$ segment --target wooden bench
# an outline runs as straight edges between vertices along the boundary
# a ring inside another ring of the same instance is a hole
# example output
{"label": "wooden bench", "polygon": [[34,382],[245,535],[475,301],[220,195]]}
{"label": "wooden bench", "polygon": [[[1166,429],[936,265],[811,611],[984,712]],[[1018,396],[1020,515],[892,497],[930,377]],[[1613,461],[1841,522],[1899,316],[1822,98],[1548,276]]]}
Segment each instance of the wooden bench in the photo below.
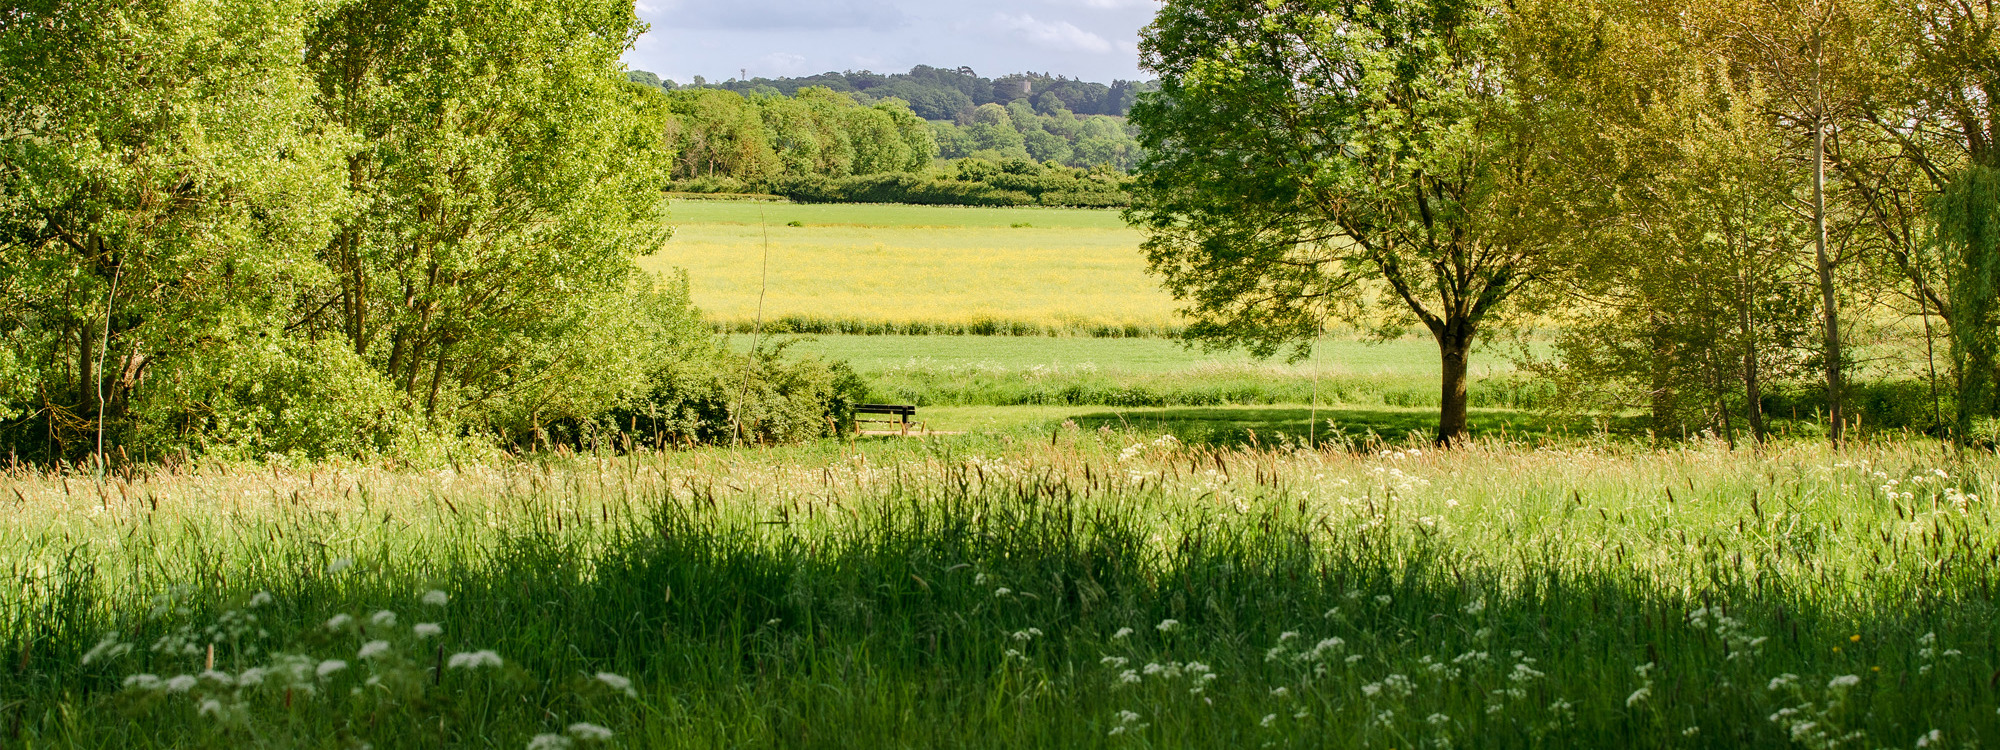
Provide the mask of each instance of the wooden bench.
{"label": "wooden bench", "polygon": [[[882,404],[858,404],[854,409],[855,433],[862,434],[862,422],[900,424],[900,434],[907,436],[913,423],[912,418],[916,413],[916,407],[912,405]],[[897,419],[863,419],[862,415],[893,416]]]}

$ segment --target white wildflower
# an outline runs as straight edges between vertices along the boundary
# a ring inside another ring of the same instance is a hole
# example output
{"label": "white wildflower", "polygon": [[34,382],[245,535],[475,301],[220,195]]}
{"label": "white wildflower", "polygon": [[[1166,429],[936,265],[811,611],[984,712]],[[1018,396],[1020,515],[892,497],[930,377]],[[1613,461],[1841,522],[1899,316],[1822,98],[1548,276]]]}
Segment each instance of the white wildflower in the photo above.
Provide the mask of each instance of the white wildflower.
{"label": "white wildflower", "polygon": [[340,660],[326,660],[319,663],[315,669],[315,674],[320,678],[325,678],[348,667],[347,662]]}
{"label": "white wildflower", "polygon": [[1013,593],[1011,589],[1006,587],[999,587],[994,590],[994,597],[1003,597],[1011,595]]}
{"label": "white wildflower", "polygon": [[1693,737],[1698,735],[1700,731],[1699,726],[1689,726],[1682,731],[1682,735],[1688,737]]}
{"label": "white wildflower", "polygon": [[1275,697],[1289,697],[1290,693],[1288,687],[1282,686],[1271,689],[1270,694]]}
{"label": "white wildflower", "polygon": [[1267,728],[1273,725],[1277,718],[1277,714],[1273,713],[1274,714],[1269,714],[1262,718],[1259,725]]}
{"label": "white wildflower", "polygon": [[1135,632],[1131,627],[1122,627],[1110,637],[1114,640],[1121,640],[1130,636]]}
{"label": "white wildflower", "polygon": [[180,675],[167,679],[164,683],[164,689],[169,692],[177,693],[186,692],[192,688],[197,684],[197,678],[191,675]]}
{"label": "white wildflower", "polygon": [[1651,688],[1649,686],[1639,688],[1629,695],[1625,702],[1628,707],[1633,707],[1649,698],[1651,693]]}
{"label": "white wildflower", "polygon": [[449,595],[445,592],[441,590],[430,590],[421,596],[421,602],[426,605],[431,606],[438,607],[446,605],[449,600]]}
{"label": "white wildflower", "polygon": [[1136,670],[1127,669],[1120,674],[1115,684],[1135,684],[1140,683],[1142,679]]}
{"label": "white wildflower", "polygon": [[502,665],[502,659],[494,652],[490,650],[482,650],[473,652],[463,652],[454,654],[447,659],[447,668],[475,669],[483,667],[498,667]]}
{"label": "white wildflower", "polygon": [[386,610],[382,610],[373,614],[370,619],[371,623],[378,627],[393,627],[396,623],[397,617],[394,612]]}
{"label": "white wildflower", "polygon": [[345,613],[338,614],[326,621],[325,626],[327,630],[339,630],[348,626],[353,623],[353,618]]}
{"label": "white wildflower", "polygon": [[441,635],[444,629],[439,625],[435,623],[419,623],[413,627],[413,633],[419,640]]}
{"label": "white wildflower", "polygon": [[1392,596],[1386,595],[1377,595],[1374,600],[1380,605],[1389,605],[1392,601]]}
{"label": "white wildflower", "polygon": [[122,686],[128,689],[151,690],[158,690],[164,685],[158,676],[151,674],[134,674],[125,678]]}
{"label": "white wildflower", "polygon": [[119,657],[130,651],[132,647],[129,643],[119,642],[116,632],[107,635],[81,658],[81,664],[87,665],[100,659],[109,659]]}
{"label": "white wildflower", "polygon": [[595,679],[604,684],[613,690],[624,693],[631,697],[637,697],[632,681],[628,678],[608,672],[599,672],[595,674]]}
{"label": "white wildflower", "polygon": [[1127,657],[1111,656],[1105,656],[1100,660],[1100,664],[1112,668],[1123,668],[1128,662]]}
{"label": "white wildflower", "polygon": [[527,750],[566,750],[574,745],[571,740],[559,734],[545,734],[535,735],[527,744]]}
{"label": "white wildflower", "polygon": [[1449,723],[1450,719],[1447,715],[1440,713],[1434,713],[1426,718],[1426,722],[1434,726],[1442,726]]}
{"label": "white wildflower", "polygon": [[588,741],[602,741],[610,739],[613,735],[612,730],[599,725],[581,722],[571,724],[567,728],[568,733],[579,740]]}
{"label": "white wildflower", "polygon": [[266,673],[263,668],[253,667],[246,670],[235,679],[238,685],[246,687],[250,687],[258,685],[262,683]]}
{"label": "white wildflower", "polygon": [[1777,691],[1781,689],[1795,685],[1799,675],[1788,673],[1784,673],[1772,679],[1768,684],[1767,689],[1771,691]]}
{"label": "white wildflower", "polygon": [[353,560],[349,558],[338,558],[331,562],[325,571],[329,574],[337,574],[350,568],[353,564]]}
{"label": "white wildflower", "polygon": [[1161,632],[1166,633],[1175,632],[1181,628],[1181,624],[1178,620],[1172,619],[1163,619],[1155,628]]}
{"label": "white wildflower", "polygon": [[360,649],[358,653],[358,658],[363,659],[371,659],[386,654],[390,651],[390,645],[388,641],[384,640],[373,640],[364,644]]}
{"label": "white wildflower", "polygon": [[1840,689],[1849,688],[1859,684],[1860,678],[1856,675],[1843,675],[1833,678],[1828,684],[1828,689]]}
{"label": "white wildflower", "polygon": [[224,686],[233,685],[236,681],[234,676],[228,673],[211,669],[200,674],[199,677]]}
{"label": "white wildflower", "polygon": [[1138,713],[1128,710],[1122,710],[1117,713],[1118,723],[1123,724],[1130,724],[1136,722],[1140,717]]}
{"label": "white wildflower", "polygon": [[198,715],[213,715],[220,718],[222,711],[222,705],[220,701],[215,699],[206,699],[198,707],[197,711]]}
{"label": "white wildflower", "polygon": [[1942,734],[1940,730],[1934,728],[1926,734],[1920,736],[1916,741],[1915,745],[1919,748],[1925,748],[1942,742]]}
{"label": "white wildflower", "polygon": [[1475,616],[1481,614],[1486,608],[1486,600],[1482,597],[1467,604],[1462,607],[1462,611],[1466,614]]}
{"label": "white wildflower", "polygon": [[1298,638],[1300,634],[1295,631],[1286,631],[1281,633],[1278,640],[1281,643]]}
{"label": "white wildflower", "polygon": [[273,599],[272,595],[264,591],[259,591],[251,597],[248,603],[248,607],[255,608],[268,605],[272,603]]}

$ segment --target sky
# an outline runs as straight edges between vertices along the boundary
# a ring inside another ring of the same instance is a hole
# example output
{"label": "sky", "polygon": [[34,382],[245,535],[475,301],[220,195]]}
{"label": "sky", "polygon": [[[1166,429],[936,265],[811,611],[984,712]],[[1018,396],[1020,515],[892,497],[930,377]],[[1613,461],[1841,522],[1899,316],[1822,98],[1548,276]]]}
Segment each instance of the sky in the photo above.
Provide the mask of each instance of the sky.
{"label": "sky", "polygon": [[968,66],[986,78],[1030,70],[1100,82],[1151,78],[1137,68],[1137,32],[1153,18],[1159,0],[729,0],[637,0],[638,14],[651,28],[624,57],[627,66],[686,84],[697,74],[715,82],[737,77],[746,69],[749,77],[787,77],[846,70],[900,73],[920,64],[944,68]]}

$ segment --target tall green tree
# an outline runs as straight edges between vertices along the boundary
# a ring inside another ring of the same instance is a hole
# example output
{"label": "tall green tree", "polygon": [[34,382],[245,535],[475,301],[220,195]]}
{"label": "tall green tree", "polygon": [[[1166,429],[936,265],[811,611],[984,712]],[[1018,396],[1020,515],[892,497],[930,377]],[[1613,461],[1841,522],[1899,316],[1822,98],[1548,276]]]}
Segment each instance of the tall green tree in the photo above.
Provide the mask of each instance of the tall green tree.
{"label": "tall green tree", "polygon": [[1559,184],[1545,164],[1549,138],[1531,102],[1516,96],[1508,47],[1509,18],[1502,2],[1482,0],[1288,0],[1182,0],[1167,3],[1142,36],[1142,63],[1160,76],[1160,87],[1131,110],[1146,151],[1130,220],[1147,231],[1148,263],[1185,307],[1192,335],[1216,345],[1244,344],[1263,354],[1312,340],[1327,318],[1356,303],[1374,281],[1401,316],[1427,328],[1438,344],[1443,367],[1437,440],[1448,444],[1466,435],[1467,370],[1473,344],[1503,306],[1554,269],[1566,222],[1549,220]]}
{"label": "tall green tree", "polygon": [[315,4],[282,0],[28,0],[0,13],[0,178],[0,351],[0,419],[13,420],[11,442],[57,459],[126,442],[139,427],[149,385],[214,356],[280,337],[296,291],[326,281],[314,257],[343,202],[333,166],[349,143],[320,126],[310,81],[299,64]]}
{"label": "tall green tree", "polygon": [[[1860,160],[1849,170],[1881,178],[1871,184],[1870,209],[1885,232],[1898,230],[1900,222],[1915,213],[1923,219],[1904,231],[1904,246],[1933,252],[1930,265],[1917,256],[1904,263],[1920,301],[1937,305],[1948,322],[1957,390],[1956,433],[1963,440],[1971,434],[1975,420],[1994,415],[1996,407],[1996,366],[2000,366],[2000,177],[2000,67],[2000,16],[1990,4],[1972,2],[1904,3],[1882,0],[1871,8],[1888,43],[1875,55],[1887,71],[1882,78],[1895,83],[1876,88],[1864,104],[1865,134],[1894,154],[1894,161],[1865,172]],[[1898,184],[1897,176],[1915,177],[1923,187],[1914,190]],[[1926,267],[1942,278],[1927,279]],[[1910,210],[1920,200],[1921,211]]]}
{"label": "tall green tree", "polygon": [[[561,343],[589,333],[603,296],[623,293],[632,282],[634,256],[652,252],[666,239],[664,189],[671,172],[665,104],[659,95],[627,85],[619,56],[641,30],[630,3],[608,0],[550,3],[515,0],[364,0],[348,4],[313,29],[308,54],[327,117],[362,137],[364,146],[347,159],[347,187],[358,203],[323,252],[337,279],[299,325],[342,336],[422,413],[443,424],[519,426],[575,414],[547,413],[550,398],[534,398],[556,371],[586,378],[604,368],[557,366],[588,353]],[[744,110],[743,126],[763,132],[755,110]],[[728,92],[694,92],[697,97],[742,98]],[[616,388],[568,380],[577,390]]]}

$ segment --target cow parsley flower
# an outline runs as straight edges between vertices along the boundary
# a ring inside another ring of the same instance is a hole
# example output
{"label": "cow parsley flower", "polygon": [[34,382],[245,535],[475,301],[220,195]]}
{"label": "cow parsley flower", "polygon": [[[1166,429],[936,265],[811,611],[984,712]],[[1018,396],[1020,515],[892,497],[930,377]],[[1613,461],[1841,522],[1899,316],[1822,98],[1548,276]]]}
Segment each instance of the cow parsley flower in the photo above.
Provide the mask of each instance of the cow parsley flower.
{"label": "cow parsley flower", "polygon": [[532,737],[527,744],[527,750],[566,750],[574,745],[570,739],[561,735],[544,733]]}
{"label": "cow parsley flower", "polygon": [[437,607],[445,606],[449,600],[448,594],[441,590],[430,590],[421,596],[421,602],[426,605]]}
{"label": "cow parsley flower", "polygon": [[595,674],[595,679],[604,684],[613,690],[624,693],[631,697],[637,697],[632,681],[628,678],[608,672],[599,672]]}
{"label": "cow parsley flower", "polygon": [[347,662],[340,660],[326,660],[319,663],[315,669],[315,673],[318,677],[323,679],[348,667]]}
{"label": "cow parsley flower", "polygon": [[413,633],[419,640],[441,635],[444,629],[439,625],[435,623],[419,623],[413,627]]}
{"label": "cow parsley flower", "polygon": [[326,629],[331,630],[339,630],[345,628],[353,623],[353,617],[343,613],[328,619],[325,624]]}
{"label": "cow parsley flower", "polygon": [[567,728],[568,733],[579,740],[588,741],[602,741],[610,739],[613,735],[612,730],[602,726],[589,723],[580,722],[571,724]]}
{"label": "cow parsley flower", "polygon": [[1175,632],[1181,628],[1181,624],[1177,619],[1163,619],[1155,628],[1161,632],[1166,633]]}
{"label": "cow parsley flower", "polygon": [[1114,640],[1121,640],[1130,636],[1135,632],[1131,627],[1122,627],[1110,637]]}
{"label": "cow parsley flower", "polygon": [[454,654],[447,659],[447,668],[477,669],[483,667],[500,667],[503,663],[502,659],[494,652],[490,650],[482,650],[473,652],[463,652]]}
{"label": "cow parsley flower", "polygon": [[358,653],[358,658],[365,659],[371,659],[386,654],[390,651],[390,645],[388,641],[384,640],[373,640],[364,644],[360,649]]}
{"label": "cow parsley flower", "polygon": [[393,627],[396,623],[397,617],[394,612],[386,610],[382,610],[373,614],[370,619],[372,624],[378,627]]}

